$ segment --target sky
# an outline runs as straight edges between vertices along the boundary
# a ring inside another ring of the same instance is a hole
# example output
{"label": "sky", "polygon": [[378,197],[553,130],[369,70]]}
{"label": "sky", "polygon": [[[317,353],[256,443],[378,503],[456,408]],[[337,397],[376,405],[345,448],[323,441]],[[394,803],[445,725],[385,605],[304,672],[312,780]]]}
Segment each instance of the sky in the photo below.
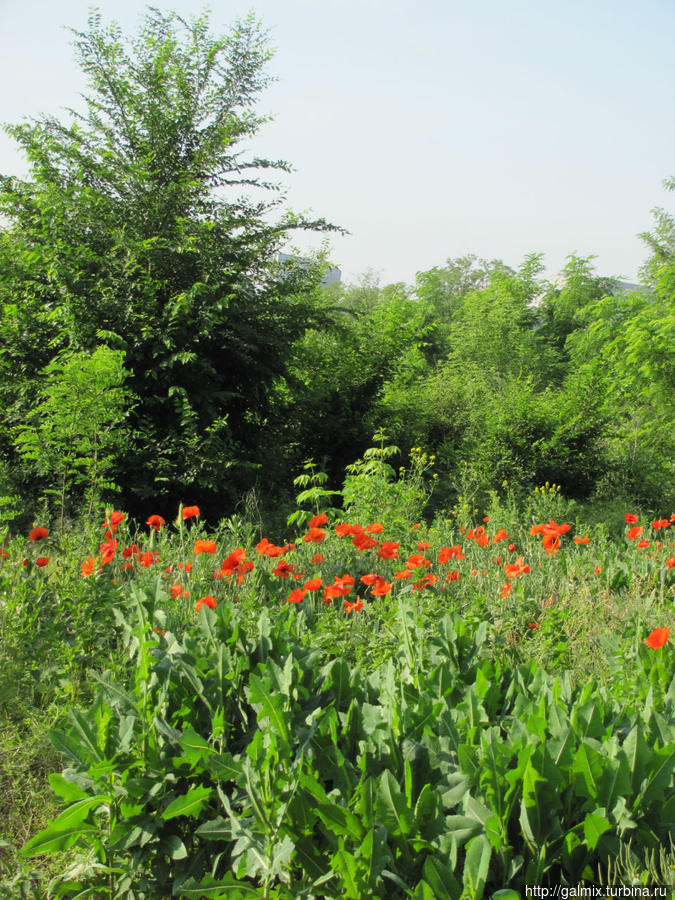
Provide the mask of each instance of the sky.
{"label": "sky", "polygon": [[[267,69],[277,79],[261,96],[256,111],[273,117],[249,144],[252,153],[290,162],[294,171],[283,179],[286,207],[326,219],[349,230],[348,237],[330,236],[330,257],[347,281],[359,281],[367,272],[381,281],[414,283],[416,273],[470,253],[517,267],[529,253],[542,253],[549,278],[561,270],[568,255],[595,256],[596,273],[635,282],[649,251],[637,235],[653,227],[652,209],[659,206],[675,213],[675,194],[665,191],[662,179],[675,175],[675,119],[671,113],[675,82],[675,2],[669,0],[341,0],[223,0],[211,4],[212,32],[224,34],[235,19],[252,9],[264,23],[276,52]],[[78,0],[0,0],[0,122],[17,122],[46,113],[68,122],[67,106],[82,110],[86,82],[74,59],[70,27],[85,31],[90,2]],[[99,0],[103,22],[117,21],[130,37],[138,30],[146,5],[132,0]],[[0,174],[27,177],[27,165],[11,138],[0,132]],[[188,17],[202,12],[206,4],[190,0],[155,0],[153,6]],[[308,234],[286,249],[303,252],[320,247],[323,237]]]}

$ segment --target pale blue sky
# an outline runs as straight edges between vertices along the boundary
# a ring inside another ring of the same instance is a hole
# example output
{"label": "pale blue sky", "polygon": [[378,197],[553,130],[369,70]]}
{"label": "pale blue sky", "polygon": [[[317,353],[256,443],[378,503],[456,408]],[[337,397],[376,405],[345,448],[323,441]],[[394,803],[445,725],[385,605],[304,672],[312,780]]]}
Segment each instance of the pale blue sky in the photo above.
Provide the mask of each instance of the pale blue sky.
{"label": "pale blue sky", "polygon": [[[255,141],[255,152],[289,161],[296,170],[288,179],[287,205],[298,211],[311,211],[349,229],[350,237],[331,238],[332,258],[349,281],[372,268],[384,282],[414,281],[415,273],[469,252],[519,265],[526,253],[543,251],[549,275],[561,270],[568,253],[595,254],[598,273],[634,280],[647,252],[636,234],[652,227],[651,208],[661,205],[673,211],[675,198],[662,188],[662,179],[675,174],[675,119],[671,113],[675,89],[675,0],[360,0],[225,0],[211,4],[213,31],[220,32],[252,7],[268,28],[277,51],[268,71],[279,79],[262,97],[258,110],[275,115]],[[84,30],[90,3],[79,0],[0,0],[0,121],[13,122],[44,112],[67,118],[63,108],[77,105],[85,83],[74,61],[67,24]],[[100,0],[104,21],[117,20],[129,35],[136,30],[146,4],[130,0]],[[0,134],[0,173],[25,175],[26,165],[5,133]],[[154,5],[187,16],[204,8],[197,0],[156,1]],[[301,242],[301,250],[320,243],[316,238]]]}

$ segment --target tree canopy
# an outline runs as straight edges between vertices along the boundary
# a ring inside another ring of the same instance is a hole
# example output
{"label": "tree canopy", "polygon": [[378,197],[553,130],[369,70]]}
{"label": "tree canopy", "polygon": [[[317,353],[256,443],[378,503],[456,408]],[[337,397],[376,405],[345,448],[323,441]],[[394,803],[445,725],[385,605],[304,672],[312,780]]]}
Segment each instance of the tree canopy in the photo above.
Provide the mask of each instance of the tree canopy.
{"label": "tree canopy", "polygon": [[31,169],[28,181],[4,176],[0,182],[0,209],[10,222],[0,236],[0,300],[3,306],[2,351],[7,374],[4,399],[17,420],[35,393],[34,376],[62,348],[93,351],[100,342],[123,352],[136,402],[130,424],[133,438],[115,478],[135,498],[222,497],[246,483],[246,473],[260,464],[259,429],[267,414],[272,381],[285,371],[287,347],[319,318],[312,292],[320,277],[316,265],[281,274],[275,258],[282,241],[295,229],[327,230],[331,225],[278,210],[284,196],[270,176],[291,170],[287,162],[247,156],[242,145],[266,120],[253,109],[269,79],[264,70],[271,55],[263,28],[252,16],[238,22],[222,37],[211,36],[207,13],[191,21],[150,8],[138,36],[130,42],[116,25],[103,26],[99,12],[91,13],[86,31],[74,31],[77,61],[89,80],[85,114],[73,112],[68,125],[48,116],[6,128],[27,154]]}

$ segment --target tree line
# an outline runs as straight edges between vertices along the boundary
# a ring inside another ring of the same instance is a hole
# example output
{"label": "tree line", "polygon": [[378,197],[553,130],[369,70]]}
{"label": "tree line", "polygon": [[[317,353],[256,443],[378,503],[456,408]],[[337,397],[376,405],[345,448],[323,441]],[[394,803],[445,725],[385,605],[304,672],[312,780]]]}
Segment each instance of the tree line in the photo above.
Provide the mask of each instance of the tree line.
{"label": "tree line", "polygon": [[45,502],[63,518],[111,498],[132,512],[174,513],[178,501],[199,503],[213,519],[230,512],[253,489],[270,511],[285,504],[298,471],[309,457],[340,488],[346,467],[370,446],[374,432],[385,433],[401,450],[401,465],[414,445],[436,456],[434,504],[449,507],[460,494],[480,504],[506,484],[521,492],[549,480],[570,497],[586,500],[624,496],[650,508],[675,506],[673,444],[675,381],[675,219],[658,210],[641,291],[627,293],[594,272],[591,259],[570,256],[560,285],[545,282],[541,258],[532,254],[516,271],[500,261],[463,257],[417,274],[415,285],[320,284],[327,262],[319,253],[309,265],[278,262],[279,250],[296,230],[329,232],[339,227],[286,211],[276,176],[291,169],[286,161],[247,156],[244,144],[265,122],[254,107],[269,78],[266,32],[252,16],[237,22],[221,38],[212,35],[207,14],[190,20],[149,8],[139,34],[130,40],[92,11],[85,32],[74,31],[76,59],[89,80],[85,114],[73,113],[67,125],[50,116],[6,128],[30,161],[29,178],[0,177],[0,418],[0,516],[30,516]]}

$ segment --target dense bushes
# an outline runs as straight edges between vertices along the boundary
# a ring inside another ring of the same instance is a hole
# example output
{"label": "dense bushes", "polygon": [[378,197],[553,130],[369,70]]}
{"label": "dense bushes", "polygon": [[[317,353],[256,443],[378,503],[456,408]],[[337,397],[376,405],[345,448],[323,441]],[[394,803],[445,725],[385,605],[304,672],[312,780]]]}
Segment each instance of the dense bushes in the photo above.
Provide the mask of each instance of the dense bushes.
{"label": "dense bushes", "polygon": [[[290,497],[291,476],[310,456],[338,489],[345,466],[366,450],[372,433],[384,430],[406,454],[415,445],[437,458],[436,509],[470,492],[479,505],[506,480],[525,491],[549,479],[580,500],[624,495],[656,508],[672,503],[673,461],[670,449],[675,397],[674,225],[666,213],[659,213],[643,293],[619,294],[611,281],[594,276],[589,260],[571,257],[558,288],[543,281],[541,259],[530,255],[518,270],[469,256],[418,274],[416,284],[379,287],[370,277],[360,285],[319,287],[321,260],[279,264],[275,254],[293,229],[332,227],[287,213],[269,222],[277,201],[234,198],[233,189],[274,190],[261,176],[268,169],[287,171],[287,163],[243,159],[235,149],[264,121],[251,110],[266,82],[267,44],[259,24],[249,18],[218,40],[209,34],[207,16],[189,22],[151,10],[136,41],[125,41],[116,27],[104,28],[94,13],[87,32],[75,32],[77,57],[91,84],[86,116],[68,127],[50,118],[9,128],[31,163],[31,180],[1,179],[0,207],[8,223],[0,231],[0,415],[0,480],[4,497],[22,496],[21,513],[30,518],[63,482],[62,464],[25,451],[34,413],[60,354],[119,353],[125,401],[118,434],[109,433],[104,491],[119,485],[125,506],[140,512],[149,498],[165,513],[189,494],[213,518],[231,510],[247,490],[278,511]],[[93,471],[94,444],[78,458],[79,469]],[[85,488],[68,494],[74,513]]]}

